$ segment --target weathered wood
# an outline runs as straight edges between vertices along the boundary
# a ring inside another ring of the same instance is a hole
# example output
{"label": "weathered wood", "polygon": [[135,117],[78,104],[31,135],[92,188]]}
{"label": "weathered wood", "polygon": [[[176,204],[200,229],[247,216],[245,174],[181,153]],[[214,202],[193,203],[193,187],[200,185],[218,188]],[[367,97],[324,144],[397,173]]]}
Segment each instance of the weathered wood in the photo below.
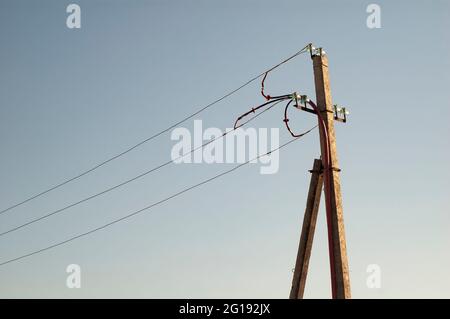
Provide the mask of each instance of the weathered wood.
{"label": "weathered wood", "polygon": [[322,162],[320,159],[315,159],[313,165],[312,173],[307,200],[304,216],[297,256],[293,277],[290,295],[289,299],[302,299],[304,292],[308,269],[315,229],[318,212],[323,185]]}
{"label": "weathered wood", "polygon": [[[324,192],[330,192],[331,228],[333,255],[335,273],[334,284],[336,292],[335,298],[351,298],[349,273],[347,256],[342,203],[338,165],[338,161],[336,147],[336,140],[334,126],[334,118],[333,107],[330,88],[328,69],[328,59],[326,55],[321,54],[313,56],[313,63],[316,94],[316,103],[325,121],[327,126],[330,144],[331,169],[330,184],[329,190],[326,186]],[[325,161],[326,147],[326,140],[321,131],[320,133],[322,160]]]}

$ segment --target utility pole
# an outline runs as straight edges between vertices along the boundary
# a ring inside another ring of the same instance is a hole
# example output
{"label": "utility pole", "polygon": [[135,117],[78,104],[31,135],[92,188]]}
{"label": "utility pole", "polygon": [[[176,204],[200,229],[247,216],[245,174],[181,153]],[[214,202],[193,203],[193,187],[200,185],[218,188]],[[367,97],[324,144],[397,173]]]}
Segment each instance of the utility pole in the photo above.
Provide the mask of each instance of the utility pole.
{"label": "utility pole", "polygon": [[[325,195],[330,198],[330,207],[327,207],[327,214],[330,218],[328,224],[330,252],[330,264],[332,272],[333,297],[342,299],[351,298],[349,273],[344,226],[342,202],[339,173],[340,171],[338,164],[335,133],[334,126],[335,114],[331,96],[328,67],[328,58],[322,49],[318,49],[318,53],[312,54],[317,106],[325,122],[328,134],[331,166],[327,169],[331,170],[330,175],[329,187],[325,187]],[[320,138],[322,161],[325,161],[327,142],[326,138],[321,130]]]}
{"label": "utility pole", "polygon": [[311,174],[311,178],[306,207],[303,222],[299,247],[298,250],[296,262],[290,295],[290,299],[302,299],[305,287],[309,263],[317,218],[323,184],[322,163],[321,159],[314,159],[313,168],[310,172]]}
{"label": "utility pole", "polygon": [[[309,48],[313,62],[314,77],[317,107],[313,110],[309,109],[305,106],[299,108],[310,113],[319,113],[319,128],[323,120],[326,129],[320,130],[321,160],[314,161],[310,186],[297,256],[290,296],[291,299],[301,299],[303,295],[314,234],[322,186],[324,186],[327,221],[332,293],[332,298],[344,299],[351,298],[349,272],[347,256],[339,173],[340,171],[338,164],[334,126],[334,120],[346,122],[346,109],[339,109],[332,104],[328,68],[328,59],[321,47],[315,50],[310,43]],[[338,116],[340,112],[344,115],[343,119]],[[304,100],[308,100],[305,95]]]}

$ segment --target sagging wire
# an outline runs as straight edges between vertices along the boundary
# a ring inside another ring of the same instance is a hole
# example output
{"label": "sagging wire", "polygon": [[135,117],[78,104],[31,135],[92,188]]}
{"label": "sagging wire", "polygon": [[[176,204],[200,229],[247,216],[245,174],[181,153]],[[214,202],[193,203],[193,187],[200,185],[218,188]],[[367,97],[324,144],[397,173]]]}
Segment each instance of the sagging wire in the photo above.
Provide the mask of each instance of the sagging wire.
{"label": "sagging wire", "polygon": [[264,75],[264,76],[261,83],[261,94],[268,102],[271,98],[271,96],[270,95],[266,95],[264,92],[264,83],[268,73],[267,71]]}
{"label": "sagging wire", "polygon": [[265,73],[261,83],[261,95],[268,101],[272,100],[273,99],[286,98],[290,98],[291,94],[277,96],[273,96],[267,95],[264,93],[264,88],[265,88],[264,84],[268,74],[271,71],[269,71],[265,72]]}
{"label": "sagging wire", "polygon": [[289,106],[295,101],[294,107],[298,109],[300,108],[298,100],[300,96],[301,103],[311,105],[318,115],[319,121],[319,126],[321,126],[325,129],[324,133],[327,137],[326,126],[315,103],[310,100],[305,96],[301,96],[296,92],[289,94],[276,96],[272,96],[265,93],[265,83],[267,76],[272,70],[269,70],[265,72],[261,82],[261,95],[268,101],[255,107],[254,107],[237,118],[235,122],[234,128],[236,129],[239,121],[245,117],[253,113],[267,105],[276,102],[278,103],[284,100],[289,100],[285,107],[284,113],[284,117],[283,121],[285,124],[286,128],[293,138],[304,136],[304,133],[297,134],[293,132],[289,125],[288,110]]}
{"label": "sagging wire", "polygon": [[[289,100],[285,107],[284,113],[284,117],[283,121],[288,131],[292,137],[296,138],[301,137],[309,132],[318,126],[318,124],[309,130],[305,132],[299,134],[295,134],[290,127],[288,123],[289,121],[288,114],[287,112],[290,105],[295,101],[294,107],[299,108],[298,103],[298,98],[299,94],[295,92],[287,95],[278,96],[276,99],[275,97],[269,101],[252,108],[248,111],[238,117],[235,122],[234,126],[234,130],[235,130],[245,124],[246,122],[239,124],[242,119],[257,111],[265,106],[270,105],[270,106],[261,112],[264,112],[270,109],[276,105],[283,101]],[[306,98],[305,103],[308,102],[313,103]],[[260,115],[261,113],[255,115],[255,117]]]}
{"label": "sagging wire", "polygon": [[[261,82],[261,94],[266,100],[266,102],[259,105],[255,107],[253,107],[248,111],[241,115],[237,118],[234,125],[234,129],[239,128],[238,123],[244,118],[264,107],[273,103],[277,104],[285,100],[289,100],[291,101],[287,104],[289,105],[292,100],[293,96],[296,96],[296,94],[289,94],[277,96],[271,96],[267,94],[265,94],[264,89],[264,84],[268,74],[271,70],[267,70],[264,74],[263,78]],[[274,105],[269,106],[273,108]]]}
{"label": "sagging wire", "polygon": [[[332,168],[329,145],[330,145],[328,130],[327,126],[316,104],[306,97],[300,95],[295,92],[291,94],[272,96],[265,93],[265,82],[268,75],[274,68],[272,68],[265,72],[261,82],[261,95],[265,98],[266,102],[255,107],[238,117],[235,122],[234,129],[239,128],[238,124],[242,119],[251,114],[268,105],[272,108],[277,104],[283,101],[288,100],[284,110],[284,117],[283,121],[285,124],[286,128],[293,138],[297,138],[302,136],[307,133],[297,134],[293,132],[289,124],[288,110],[292,103],[295,102],[294,106],[298,109],[303,109],[299,105],[298,99],[300,98],[300,103],[304,105],[305,108],[308,103],[311,106],[317,115],[318,119],[318,124],[314,128],[318,126],[325,138],[324,157],[323,161],[325,174],[325,187],[331,187],[330,183],[331,177],[329,173]],[[305,50],[311,52],[312,55],[313,49],[312,44],[308,44],[305,48],[300,51],[299,54]],[[331,206],[331,201],[329,197],[326,201],[329,206]],[[333,259],[332,253],[330,252],[331,259]],[[332,270],[332,277],[333,275],[333,268]]]}
{"label": "sagging wire", "polygon": [[248,111],[241,115],[237,118],[234,125],[234,129],[236,129],[242,125],[243,124],[239,125],[237,124],[244,118],[253,113],[254,113],[265,106],[275,103],[277,104],[282,101],[287,99],[289,98],[281,97],[283,98],[274,99],[270,101],[266,102],[255,107],[253,107]]}
{"label": "sagging wire", "polygon": [[[270,71],[269,71],[265,73],[263,78],[261,82],[261,95],[268,101],[272,100],[273,99],[289,99],[289,102],[286,104],[284,112],[284,117],[283,121],[285,124],[286,128],[293,138],[304,136],[304,133],[296,134],[291,129],[289,124],[288,111],[289,106],[295,101],[294,107],[299,108],[298,99],[300,95],[296,92],[290,94],[272,97],[264,92],[265,86],[265,81],[267,77],[267,76]],[[305,103],[306,105],[306,101],[302,101]]]}
{"label": "sagging wire", "polygon": [[[284,112],[284,117],[283,122],[284,122],[286,127],[288,131],[291,135],[293,137],[300,137],[304,134],[297,134],[293,133],[293,132],[290,127],[288,123],[289,122],[288,115],[288,109],[291,103],[295,100],[297,104],[297,98],[295,97],[296,98],[292,99],[286,104]],[[295,95],[297,94],[295,93],[294,93]]]}

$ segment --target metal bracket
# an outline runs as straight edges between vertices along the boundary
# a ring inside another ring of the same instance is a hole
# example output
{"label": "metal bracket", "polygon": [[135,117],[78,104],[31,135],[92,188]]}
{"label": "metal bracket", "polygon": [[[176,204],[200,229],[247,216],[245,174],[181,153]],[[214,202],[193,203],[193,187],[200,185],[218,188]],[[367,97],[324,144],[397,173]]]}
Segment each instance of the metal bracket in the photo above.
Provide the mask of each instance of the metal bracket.
{"label": "metal bracket", "polygon": [[294,107],[300,110],[302,110],[313,114],[317,114],[316,113],[312,108],[308,108],[308,103],[307,103],[309,100],[307,96],[305,95],[301,95],[297,93],[294,93],[294,97],[295,103]]}
{"label": "metal bracket", "polygon": [[318,48],[314,47],[311,43],[308,46],[308,50],[310,53],[311,59],[315,56],[324,56],[326,54],[325,50],[322,49],[324,48]]}
{"label": "metal bracket", "polygon": [[341,122],[346,123],[347,119],[347,116],[349,113],[346,109],[345,107],[339,107],[337,104],[333,105],[334,117],[335,120]]}
{"label": "metal bracket", "polygon": [[[317,173],[322,174],[324,170],[323,167],[319,170],[309,170],[310,173]],[[341,172],[341,169],[339,168],[334,167],[330,167],[329,170],[332,170],[336,172]]]}
{"label": "metal bracket", "polygon": [[[313,114],[317,114],[315,110],[311,108],[308,107],[308,103],[309,99],[308,99],[307,95],[301,95],[296,92],[294,92],[292,96],[292,98],[295,102],[294,107],[300,110],[302,110]],[[333,110],[324,110],[320,112],[326,112],[333,113],[334,120],[345,123],[347,122],[347,116],[349,113],[345,107],[339,107],[337,104],[333,105]]]}

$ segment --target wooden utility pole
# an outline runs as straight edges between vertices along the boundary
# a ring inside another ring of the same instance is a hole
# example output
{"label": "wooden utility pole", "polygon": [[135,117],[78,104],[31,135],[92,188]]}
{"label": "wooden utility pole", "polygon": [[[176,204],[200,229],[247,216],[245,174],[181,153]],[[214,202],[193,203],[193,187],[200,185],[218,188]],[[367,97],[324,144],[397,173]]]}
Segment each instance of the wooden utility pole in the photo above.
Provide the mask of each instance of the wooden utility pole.
{"label": "wooden utility pole", "polygon": [[[328,226],[331,237],[328,243],[332,246],[330,250],[330,256],[332,275],[333,297],[342,299],[345,298],[351,298],[349,274],[344,226],[342,201],[340,185],[339,170],[336,146],[336,140],[334,126],[334,113],[330,88],[328,68],[328,59],[321,48],[317,54],[312,54],[315,84],[317,106],[326,124],[328,134],[330,155],[330,175],[329,187],[325,187],[325,195],[330,198],[330,207],[327,207],[327,214],[330,218],[330,222]],[[322,160],[325,164],[325,157],[327,144],[327,140],[322,131],[320,131],[320,140],[322,156]]]}
{"label": "wooden utility pole", "polygon": [[[314,110],[306,108],[306,102],[302,110],[317,114],[318,112],[321,152],[321,160],[315,160],[314,162],[302,229],[290,295],[290,299],[299,299],[303,297],[318,211],[322,187],[324,185],[327,220],[328,236],[332,290],[332,297],[342,299],[351,298],[349,274],[344,226],[339,174],[340,170],[338,164],[334,126],[334,120],[346,121],[345,108],[340,110],[332,104],[328,71],[328,60],[323,49],[314,49],[310,43],[309,48],[313,62],[316,97],[316,106],[305,96],[301,96],[310,104],[314,106]],[[339,118],[338,112],[343,112],[343,118]]]}
{"label": "wooden utility pole", "polygon": [[310,256],[313,242],[314,234],[318,212],[320,201],[323,184],[322,163],[321,159],[315,159],[313,165],[311,172],[311,178],[307,201],[298,251],[290,295],[290,299],[302,299],[305,287],[306,280]]}

